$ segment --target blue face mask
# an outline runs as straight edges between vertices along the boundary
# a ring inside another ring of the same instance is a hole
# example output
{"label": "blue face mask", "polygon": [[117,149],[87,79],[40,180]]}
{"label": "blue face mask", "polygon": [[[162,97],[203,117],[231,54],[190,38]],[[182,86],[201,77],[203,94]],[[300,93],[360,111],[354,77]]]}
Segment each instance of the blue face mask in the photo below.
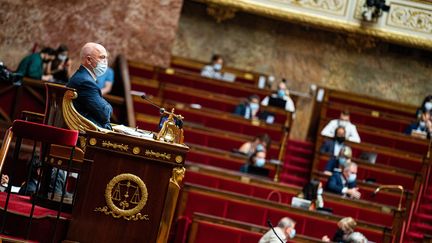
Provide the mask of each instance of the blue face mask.
{"label": "blue face mask", "polygon": [[350,182],[351,183],[356,181],[356,176],[358,175],[355,174],[351,174],[351,172],[348,178],[348,182]]}
{"label": "blue face mask", "polygon": [[219,71],[222,69],[222,64],[217,63],[213,65],[214,70]]}
{"label": "blue face mask", "polygon": [[342,166],[346,164],[347,160],[345,157],[339,157],[338,162],[339,160],[339,165]]}
{"label": "blue face mask", "polygon": [[265,164],[265,159],[263,158],[256,158],[255,161],[255,165],[258,167],[263,167]]}
{"label": "blue face mask", "polygon": [[296,235],[296,231],[293,227],[293,229],[291,229],[289,236],[290,239],[293,239]]}
{"label": "blue face mask", "polygon": [[428,111],[432,110],[432,102],[430,101],[428,102],[426,102],[424,106],[424,108]]}
{"label": "blue face mask", "polygon": [[93,71],[97,77],[99,77],[103,75],[106,71],[108,67],[106,62],[101,62],[103,61],[99,62],[98,62],[96,67],[92,69],[94,70]]}
{"label": "blue face mask", "polygon": [[255,149],[256,151],[260,152],[264,151],[264,146],[262,144],[258,144]]}
{"label": "blue face mask", "polygon": [[259,109],[259,105],[256,103],[251,103],[249,104],[251,109],[252,110],[254,111]]}
{"label": "blue face mask", "polygon": [[281,98],[285,97],[286,93],[285,94],[285,90],[279,89],[277,93],[278,97]]}

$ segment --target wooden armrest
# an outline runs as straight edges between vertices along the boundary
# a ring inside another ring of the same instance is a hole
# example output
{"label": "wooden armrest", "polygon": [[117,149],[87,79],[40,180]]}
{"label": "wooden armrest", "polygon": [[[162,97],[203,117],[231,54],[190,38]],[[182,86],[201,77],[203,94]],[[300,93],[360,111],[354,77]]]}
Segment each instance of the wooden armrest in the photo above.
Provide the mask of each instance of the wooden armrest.
{"label": "wooden armrest", "polygon": [[28,111],[27,112],[26,110],[21,112],[21,119],[25,120],[26,121],[35,122],[40,123],[38,122],[43,122],[45,115],[44,114]]}

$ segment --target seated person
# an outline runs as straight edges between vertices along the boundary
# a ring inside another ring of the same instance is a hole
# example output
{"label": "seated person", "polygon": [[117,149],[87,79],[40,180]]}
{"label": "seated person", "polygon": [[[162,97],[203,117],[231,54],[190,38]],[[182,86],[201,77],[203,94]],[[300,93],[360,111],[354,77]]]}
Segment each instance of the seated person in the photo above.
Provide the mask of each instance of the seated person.
{"label": "seated person", "polygon": [[104,95],[110,93],[112,89],[114,81],[114,72],[112,68],[108,67],[107,71],[101,76],[99,77],[97,77],[97,84],[98,86],[101,90],[102,95]]}
{"label": "seated person", "polygon": [[345,128],[341,126],[336,128],[334,134],[335,132],[336,136],[334,136],[332,140],[326,140],[323,144],[320,149],[320,153],[324,154],[328,154],[332,157],[336,157],[339,155],[340,151],[345,145]]}
{"label": "seated person", "polygon": [[50,63],[55,57],[55,51],[51,48],[47,47],[42,49],[39,53],[34,53],[27,56],[23,58],[19,64],[18,68],[15,72],[25,77],[41,80],[48,81],[52,79],[52,75],[46,75],[45,71],[50,69]]}
{"label": "seated person", "polygon": [[416,115],[418,120],[420,119],[422,114],[424,110],[429,111],[427,112],[432,113],[432,95],[429,95],[424,98],[424,99],[421,106],[417,109]]}
{"label": "seated person", "polygon": [[50,69],[48,72],[49,74],[53,75],[53,79],[58,82],[63,83],[67,83],[71,74],[71,60],[69,59],[68,52],[68,47],[65,45],[61,45],[57,48],[56,53],[56,57],[52,62]]}
{"label": "seated person", "polygon": [[413,124],[409,125],[405,131],[406,134],[411,135],[415,135],[415,133],[424,134],[424,136],[429,136],[432,131],[432,123],[431,116],[430,112],[425,109],[423,109],[419,120]]}
{"label": "seated person", "polygon": [[266,106],[268,106],[271,99],[279,99],[284,101],[285,103],[285,110],[289,112],[295,112],[295,108],[294,103],[290,96],[289,97],[289,92],[286,86],[285,82],[280,82],[278,85],[278,90],[274,93],[269,96],[267,96],[261,101],[261,105]]}
{"label": "seated person", "polygon": [[360,143],[360,137],[358,133],[355,125],[350,122],[350,115],[348,110],[345,110],[341,112],[340,117],[339,119],[334,119],[329,122],[323,129],[321,132],[321,135],[329,137],[334,137],[335,133],[334,132],[336,128],[341,126],[345,128],[346,133],[345,136],[348,141],[353,142]]}
{"label": "seated person", "polygon": [[[342,243],[349,242],[348,239],[353,232],[357,224],[355,220],[351,217],[345,217],[340,220],[337,225],[338,225],[338,229],[335,233],[332,239],[332,242]],[[330,242],[330,238],[326,235],[322,237],[322,241],[326,242]]]}
{"label": "seated person", "polygon": [[268,134],[262,134],[257,136],[253,139],[254,140],[244,143],[237,151],[248,156],[252,155],[256,151],[262,151],[266,152],[268,147],[271,143],[271,139]]}
{"label": "seated person", "polygon": [[247,100],[247,101],[240,104],[235,108],[234,114],[244,117],[246,119],[257,120],[258,118],[259,104],[259,96],[257,95],[251,95]]}
{"label": "seated person", "polygon": [[341,195],[348,196],[351,198],[358,199],[361,197],[361,194],[356,186],[357,166],[358,165],[353,162],[347,163],[342,167],[342,172],[334,171],[331,177],[328,179],[325,190],[329,192],[336,193]]}
{"label": "seated person", "polygon": [[241,172],[248,173],[250,172],[250,167],[255,167],[262,168],[265,166],[266,160],[266,153],[263,151],[255,151],[248,159],[246,162],[240,169]]}
{"label": "seated person", "polygon": [[2,192],[6,191],[7,187],[8,187],[9,179],[8,175],[2,174],[1,177],[0,188],[0,192]]}
{"label": "seated person", "polygon": [[222,56],[216,54],[212,56],[211,61],[212,62],[205,66],[204,66],[202,70],[201,71],[201,76],[213,79],[223,79],[223,76],[221,72],[223,65],[224,60],[223,60]]}
{"label": "seated person", "polygon": [[309,210],[315,210],[318,208],[322,208],[324,207],[324,203],[322,195],[323,191],[323,187],[321,182],[317,180],[313,179],[303,187],[302,191],[297,197],[311,201],[311,204]]}
{"label": "seated person", "polygon": [[74,106],[79,113],[100,127],[111,130],[110,117],[111,117],[112,109],[111,105],[103,98],[100,90],[96,83],[96,78],[103,75],[106,71],[108,67],[108,55],[106,50],[102,45],[95,43],[87,43],[82,47],[80,55],[81,61],[81,66],[71,78],[66,86],[76,89],[78,94],[78,98],[74,100]]}
{"label": "seated person", "polygon": [[336,170],[340,172],[340,168],[346,164],[351,162],[352,155],[352,151],[350,147],[348,146],[344,146],[340,151],[338,156],[337,157],[331,156],[325,167],[324,174],[331,176],[334,170],[335,171]]}
{"label": "seated person", "polygon": [[285,242],[290,239],[294,238],[296,234],[295,226],[296,222],[291,219],[287,217],[285,217],[281,219],[276,227],[274,227],[274,231],[271,229],[266,232],[261,238],[258,243],[278,243],[282,241]]}

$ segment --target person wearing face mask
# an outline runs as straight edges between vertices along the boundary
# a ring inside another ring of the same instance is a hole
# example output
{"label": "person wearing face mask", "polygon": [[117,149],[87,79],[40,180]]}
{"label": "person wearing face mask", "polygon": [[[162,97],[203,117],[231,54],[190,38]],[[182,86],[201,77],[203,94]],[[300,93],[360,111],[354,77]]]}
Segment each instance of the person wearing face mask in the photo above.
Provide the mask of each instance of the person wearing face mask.
{"label": "person wearing face mask", "polygon": [[271,229],[264,234],[261,238],[258,243],[281,243],[281,239],[284,243],[285,241],[294,239],[296,235],[296,231],[295,228],[296,222],[292,220],[292,219],[288,217],[285,217],[281,219],[276,227],[274,227],[274,231]]}
{"label": "person wearing face mask", "polygon": [[71,61],[69,58],[68,52],[68,48],[67,46],[62,44],[57,48],[56,53],[56,57],[53,61],[49,71],[49,73],[53,75],[53,79],[58,82],[63,83],[67,83],[69,79],[71,72]]}
{"label": "person wearing face mask", "polygon": [[266,152],[267,148],[270,144],[271,143],[271,139],[268,134],[262,134],[257,136],[251,141],[245,142],[237,151],[248,156],[252,155],[255,151],[262,151]]}
{"label": "person wearing face mask", "polygon": [[221,71],[223,67],[223,61],[224,63],[222,56],[216,54],[214,55],[213,55],[211,59],[211,63],[203,67],[203,68],[201,71],[201,76],[213,79],[218,79],[222,80],[223,79],[223,75]]}
{"label": "person wearing face mask", "polygon": [[352,155],[352,151],[350,147],[348,146],[344,146],[340,151],[338,156],[336,157],[331,157],[327,163],[324,170],[324,174],[331,176],[334,170],[335,171],[336,170],[340,172],[340,168],[346,164],[347,163],[351,162]]}
{"label": "person wearing face mask", "polygon": [[42,49],[39,53],[34,53],[29,55],[22,59],[16,71],[18,73],[25,77],[28,77],[34,79],[48,81],[52,80],[52,75],[48,74],[46,71],[50,69],[51,62],[55,57],[55,51],[51,48],[47,47]]}
{"label": "person wearing face mask", "polygon": [[324,201],[322,196],[323,192],[323,186],[321,182],[317,180],[313,179],[303,187],[302,192],[297,195],[297,197],[311,201],[310,205],[309,210],[313,211],[319,208],[323,208],[324,206]]}
{"label": "person wearing face mask", "polygon": [[[333,242],[341,243],[345,243],[350,242],[349,240],[350,236],[354,233],[355,228],[357,224],[355,220],[351,217],[345,217],[340,220],[337,225],[338,225],[338,229],[333,236],[332,241]],[[326,242],[330,242],[330,238],[326,235],[327,236],[322,237],[322,241]]]}
{"label": "person wearing face mask", "polygon": [[278,84],[278,88],[277,91],[268,96],[267,96],[261,101],[261,105],[266,106],[272,106],[281,107],[282,104],[284,108],[284,109],[289,112],[295,112],[295,108],[294,103],[290,96],[289,95],[289,91],[286,86],[286,83],[283,81]]}
{"label": "person wearing face mask", "polygon": [[357,164],[353,162],[344,164],[346,165],[342,166],[342,172],[334,171],[331,177],[330,176],[327,183],[325,190],[330,192],[351,197],[352,198],[359,199],[361,196],[361,194],[356,186],[357,170]]}
{"label": "person wearing face mask", "polygon": [[268,170],[263,167],[265,167],[266,159],[266,155],[265,151],[258,150],[255,152],[250,156],[245,164],[241,166],[240,171],[246,173],[250,173],[255,174],[255,172],[260,173],[258,174],[263,175],[268,174]]}
{"label": "person wearing face mask", "polygon": [[78,96],[73,102],[76,109],[79,113],[94,123],[99,127],[107,129],[111,129],[110,120],[112,109],[111,105],[102,97],[101,91],[96,82],[96,78],[104,74],[108,67],[108,58],[106,49],[100,44],[89,42],[82,47],[80,55],[81,65],[79,68],[71,78],[67,84],[68,87],[73,88],[77,90]]}
{"label": "person wearing face mask", "polygon": [[341,126],[340,126],[336,128],[334,132],[335,136],[330,140],[326,140],[323,144],[320,149],[320,153],[323,154],[329,154],[331,158],[336,157],[339,155],[340,151],[345,145],[345,128]]}
{"label": "person wearing face mask", "polygon": [[259,105],[259,96],[257,95],[252,95],[246,100],[248,101],[240,103],[235,109],[234,114],[239,115],[245,118],[246,119],[256,120],[258,119]]}
{"label": "person wearing face mask", "polygon": [[329,122],[323,129],[321,132],[322,137],[323,136],[332,137],[336,136],[334,132],[336,128],[340,126],[344,127],[346,132],[345,136],[347,140],[351,142],[359,143],[362,141],[361,140],[355,125],[350,122],[350,114],[348,110],[343,110],[340,115],[339,119],[334,119]]}
{"label": "person wearing face mask", "polygon": [[427,109],[423,108],[421,114],[420,119],[416,122],[408,126],[405,131],[406,134],[415,136],[424,137],[430,137],[431,131],[432,133],[432,128],[431,113]]}
{"label": "person wearing face mask", "polygon": [[110,93],[112,89],[114,81],[114,71],[112,68],[108,67],[107,71],[102,76],[98,77],[97,78],[97,84],[101,90],[102,95],[104,95]]}
{"label": "person wearing face mask", "polygon": [[420,119],[422,114],[424,110],[429,111],[427,112],[432,113],[432,95],[429,95],[425,97],[421,105],[417,110],[416,112],[416,116],[418,120]]}

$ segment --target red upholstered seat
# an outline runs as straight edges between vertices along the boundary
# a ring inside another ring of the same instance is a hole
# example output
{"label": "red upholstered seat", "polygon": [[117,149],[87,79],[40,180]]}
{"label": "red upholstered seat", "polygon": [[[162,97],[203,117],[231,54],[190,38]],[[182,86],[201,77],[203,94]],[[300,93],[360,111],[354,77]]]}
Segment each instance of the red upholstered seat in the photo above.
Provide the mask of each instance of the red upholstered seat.
{"label": "red upholstered seat", "polygon": [[74,147],[77,142],[79,133],[75,130],[69,130],[55,127],[38,123],[31,122],[20,120],[15,120],[12,126],[12,131],[16,137],[19,137],[39,141],[50,144],[54,144]]}

